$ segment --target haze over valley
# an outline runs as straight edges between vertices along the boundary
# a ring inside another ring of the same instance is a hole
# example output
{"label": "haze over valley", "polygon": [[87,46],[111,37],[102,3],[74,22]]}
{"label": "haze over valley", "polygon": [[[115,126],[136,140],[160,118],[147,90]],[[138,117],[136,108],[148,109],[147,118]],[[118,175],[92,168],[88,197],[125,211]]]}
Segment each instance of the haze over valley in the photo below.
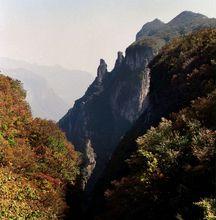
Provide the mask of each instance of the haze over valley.
{"label": "haze over valley", "polygon": [[32,109],[32,112],[35,117],[39,117],[53,120],[57,121],[68,111],[69,107],[73,105],[76,99],[83,95],[85,91],[93,80],[93,75],[87,72],[83,71],[75,70],[71,70],[64,68],[60,66],[46,66],[28,63],[28,62],[6,58],[0,58],[0,68],[3,73],[21,81],[23,84],[27,92],[27,99]]}
{"label": "haze over valley", "polygon": [[0,0],[0,188],[0,220],[150,220],[216,220],[216,87],[216,0],[210,0],[163,0],[108,0],[78,0]]}

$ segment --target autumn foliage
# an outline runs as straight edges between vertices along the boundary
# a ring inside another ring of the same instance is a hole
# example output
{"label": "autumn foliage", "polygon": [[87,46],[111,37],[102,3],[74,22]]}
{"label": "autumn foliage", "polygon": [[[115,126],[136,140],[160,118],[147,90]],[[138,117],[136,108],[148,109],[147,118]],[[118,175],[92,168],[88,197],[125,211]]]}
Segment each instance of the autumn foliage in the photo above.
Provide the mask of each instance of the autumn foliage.
{"label": "autumn foliage", "polygon": [[172,115],[170,120],[163,119],[158,127],[153,127],[144,135],[137,139],[138,149],[127,161],[130,167],[130,174],[117,181],[113,181],[111,188],[105,192],[107,204],[105,213],[97,219],[174,219],[178,217],[180,219],[204,219],[208,220],[216,218],[215,197],[215,175],[216,129],[216,91],[214,91],[205,98],[199,98],[192,103],[191,106],[183,109],[178,113]]}
{"label": "autumn foliage", "polygon": [[19,81],[15,81],[0,74],[0,219],[62,219],[68,207],[65,200],[65,192],[67,184],[74,185],[79,171],[78,166],[79,160],[79,156],[70,143],[66,139],[64,135],[54,122],[43,120],[38,118],[34,119],[32,118],[29,106],[25,100],[25,92],[22,88]]}
{"label": "autumn foliage", "polygon": [[171,44],[165,46],[156,58],[152,61],[151,66],[152,69],[150,93],[158,99],[163,96],[167,97],[171,100],[159,104],[164,105],[171,103],[171,107],[182,100],[187,104],[189,100],[193,100],[175,113],[168,115],[167,119],[162,118],[158,126],[152,127],[146,132],[137,138],[133,147],[137,150],[131,154],[125,162],[129,171],[111,184],[105,192],[106,205],[96,219],[99,220],[113,219],[117,220],[124,219],[178,219],[193,220],[203,219],[207,220],[216,219],[216,206],[215,193],[216,185],[215,181],[216,167],[216,94],[216,30],[204,30],[190,35],[183,38],[174,40]]}

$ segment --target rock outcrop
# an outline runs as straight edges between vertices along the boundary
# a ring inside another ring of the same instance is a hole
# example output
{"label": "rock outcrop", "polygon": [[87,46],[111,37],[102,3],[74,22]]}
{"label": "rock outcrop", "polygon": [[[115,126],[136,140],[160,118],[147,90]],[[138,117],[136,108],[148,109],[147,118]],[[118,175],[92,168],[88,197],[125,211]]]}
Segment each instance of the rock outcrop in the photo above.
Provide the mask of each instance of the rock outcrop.
{"label": "rock outcrop", "polygon": [[103,80],[106,75],[106,74],[108,71],[107,70],[107,66],[106,62],[102,59],[100,60],[100,64],[97,71],[97,76],[96,80],[100,83],[102,83]]}
{"label": "rock outcrop", "polygon": [[97,71],[97,76],[94,82],[88,89],[86,93],[81,99],[77,100],[74,106],[59,122],[61,129],[66,132],[68,139],[77,147],[75,148],[83,153],[84,163],[83,173],[84,177],[83,181],[84,187],[90,177],[88,184],[89,191],[103,171],[112,154],[115,147],[121,138],[139,116],[144,108],[144,101],[148,91],[149,83],[149,72],[147,65],[158,51],[154,48],[141,45],[135,46],[133,45],[127,49],[125,58],[122,52],[118,52],[118,54],[114,69],[110,72],[107,71],[107,65],[103,59],[100,60],[100,64]]}
{"label": "rock outcrop", "polygon": [[124,61],[124,56],[122,52],[120,50],[118,53],[117,59],[115,65],[115,69],[117,69],[121,66]]}

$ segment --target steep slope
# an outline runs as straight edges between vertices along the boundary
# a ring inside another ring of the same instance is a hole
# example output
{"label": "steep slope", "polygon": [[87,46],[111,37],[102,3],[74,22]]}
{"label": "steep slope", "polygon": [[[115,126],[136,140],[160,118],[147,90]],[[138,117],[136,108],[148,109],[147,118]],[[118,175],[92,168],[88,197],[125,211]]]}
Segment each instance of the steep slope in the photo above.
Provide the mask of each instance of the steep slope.
{"label": "steep slope", "polygon": [[[215,99],[216,79],[216,29],[210,29],[201,31],[190,35],[181,39],[177,39],[163,48],[161,52],[157,55],[149,65],[151,81],[150,82],[150,89],[147,97],[148,105],[131,130],[125,136],[115,151],[102,179],[96,188],[96,208],[102,202],[101,197],[97,200],[99,195],[103,195],[105,190],[113,180],[120,179],[129,175],[129,179],[123,179],[115,184],[114,190],[111,194],[111,215],[107,212],[108,218],[121,219],[131,219],[131,215],[144,215],[146,219],[157,219],[159,214],[165,216],[161,219],[174,219],[174,215],[178,214],[177,209],[181,210],[184,219],[192,219],[192,214],[187,212],[187,208],[190,209],[193,202],[197,202],[205,197],[213,196],[215,186],[213,184],[215,164],[215,155],[214,155],[216,143],[215,128]],[[164,120],[155,130],[153,128],[144,135],[151,126],[157,126],[162,117],[169,117],[171,121]],[[177,112],[184,107],[190,105],[190,101],[197,99],[190,107],[179,112],[175,117],[169,114],[173,112]],[[154,170],[154,165],[160,167],[158,172],[162,172],[162,176]],[[193,173],[199,166],[204,167],[197,174]],[[178,192],[182,186],[186,190],[185,194]],[[127,204],[133,204],[137,209],[130,208]],[[190,170],[186,170],[187,165],[192,166]],[[122,205],[122,212],[117,213],[118,207],[120,211]],[[148,189],[147,182],[152,186]],[[140,161],[143,165],[136,165]],[[144,178],[150,178],[149,182]],[[148,167],[144,162],[147,160]],[[165,175],[167,169],[169,174]],[[192,184],[196,183],[197,188]],[[167,163],[167,159],[172,160]],[[207,181],[203,183],[203,178]],[[106,219],[106,215],[101,219]],[[174,163],[177,162],[177,168]],[[210,92],[210,96],[206,97]],[[133,187],[137,184],[137,188]],[[185,217],[188,213],[189,217]],[[127,159],[130,159],[128,164]],[[153,197],[160,199],[156,200]],[[188,177],[192,175],[191,179]]]}
{"label": "steep slope", "polygon": [[[113,152],[116,146],[126,131],[128,131],[141,114],[148,106],[148,98],[146,98],[149,86],[149,73],[148,64],[153,58],[172,36],[176,36],[176,29],[170,31],[167,39],[167,32],[164,32],[164,25],[158,20],[154,20],[154,25],[146,24],[144,32],[148,34],[142,35],[142,39],[135,42],[127,48],[125,58],[120,51],[115,66],[112,72],[107,72],[107,67],[105,61],[101,60],[96,79],[89,88],[84,96],[76,102],[74,106],[59,122],[60,127],[66,134],[68,138],[76,147],[76,149],[82,152],[84,156],[84,186],[90,175],[91,177],[88,183],[88,189],[92,187],[103,171]],[[208,20],[212,23],[211,19],[207,19],[205,24],[212,25],[207,22]],[[162,34],[157,34],[161,27]],[[215,19],[212,26],[216,25]],[[156,33],[150,36],[150,32]],[[187,30],[192,31],[193,29]]]}
{"label": "steep slope", "polygon": [[33,116],[34,117],[39,117],[44,119],[48,119],[57,121],[67,112],[69,105],[60,98],[49,86],[45,78],[42,77],[37,75],[32,72],[25,69],[8,69],[1,71],[6,75],[12,77],[13,79],[17,79],[21,81],[23,84],[24,89],[28,92],[27,93],[26,99],[30,105]]}
{"label": "steep slope", "polygon": [[15,81],[8,77],[0,75],[0,219],[63,219],[68,209],[66,198],[66,194],[67,186],[74,187],[79,171],[79,155],[74,151],[73,147],[66,139],[64,135],[60,130],[53,122],[40,119],[39,118],[33,119],[28,105],[25,100],[25,92],[21,87],[19,81]]}
{"label": "steep slope", "polygon": [[138,149],[127,161],[130,168],[130,174],[118,181],[114,181],[111,188],[105,192],[107,204],[100,217],[95,218],[100,220],[113,219],[118,220],[145,219],[149,220],[164,219],[183,219],[187,220],[208,219],[212,219],[216,218],[215,179],[216,167],[215,169],[216,131],[216,89],[206,97],[196,99],[190,106],[171,116],[170,120],[162,119],[158,127],[149,129],[146,134],[140,137],[136,140]]}

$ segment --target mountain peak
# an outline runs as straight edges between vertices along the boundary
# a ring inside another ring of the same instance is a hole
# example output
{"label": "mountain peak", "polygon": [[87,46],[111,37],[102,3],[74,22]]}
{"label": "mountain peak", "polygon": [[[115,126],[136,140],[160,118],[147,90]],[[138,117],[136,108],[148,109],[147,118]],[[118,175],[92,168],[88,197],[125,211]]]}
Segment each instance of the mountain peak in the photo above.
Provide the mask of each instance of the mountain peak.
{"label": "mountain peak", "polygon": [[141,30],[141,31],[137,33],[136,40],[138,40],[142,37],[141,36],[145,35],[146,36],[151,36],[155,34],[158,30],[162,29],[165,25],[165,23],[164,23],[160,20],[157,18],[152,21],[145,24],[144,25]]}
{"label": "mountain peak", "polygon": [[191,23],[191,21],[201,19],[203,19],[208,18],[206,16],[199,13],[195,13],[191,11],[184,11],[182,12],[169,22],[168,24],[173,25],[184,25],[188,23]]}
{"label": "mountain peak", "polygon": [[97,75],[99,83],[100,81],[101,83],[104,77],[107,72],[107,65],[104,59],[100,59],[100,64],[97,70]]}
{"label": "mountain peak", "polygon": [[199,13],[194,12],[185,10],[185,11],[182,12],[178,15],[176,16],[191,16],[195,17],[199,16],[202,17],[206,17],[206,16]]}
{"label": "mountain peak", "polygon": [[155,19],[151,22],[149,23],[153,23],[152,24],[154,23],[155,24],[165,24],[159,19],[157,18]]}
{"label": "mountain peak", "polygon": [[124,61],[124,57],[123,52],[119,51],[117,54],[117,59],[115,63],[115,68],[119,68],[117,67],[121,66],[122,62]]}
{"label": "mountain peak", "polygon": [[148,28],[148,29],[151,28],[155,28],[153,29],[160,27],[161,25],[165,25],[164,24],[160,19],[157,18],[152,21],[146,23],[143,27],[143,29]]}
{"label": "mountain peak", "polygon": [[137,33],[136,37],[136,41],[138,41],[144,38],[145,37],[152,37],[152,36],[161,38],[165,40],[166,42],[170,40],[170,38],[177,37],[193,31],[207,28],[212,27],[210,28],[215,28],[216,26],[216,19],[214,18],[209,18],[203,14],[197,13],[190,11],[183,11],[174,18],[169,22],[168,23],[164,23],[160,20],[157,18],[152,21],[147,23],[143,25],[142,29]]}

